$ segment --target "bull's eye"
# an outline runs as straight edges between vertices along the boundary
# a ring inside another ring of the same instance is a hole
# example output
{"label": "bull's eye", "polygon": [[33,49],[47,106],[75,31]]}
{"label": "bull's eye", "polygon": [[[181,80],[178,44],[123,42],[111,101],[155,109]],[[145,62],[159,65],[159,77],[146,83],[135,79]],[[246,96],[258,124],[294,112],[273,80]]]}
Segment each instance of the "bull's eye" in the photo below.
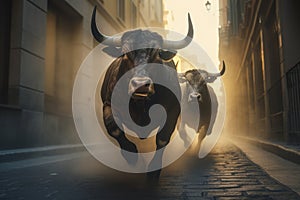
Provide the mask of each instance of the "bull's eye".
{"label": "bull's eye", "polygon": [[176,54],[178,52],[174,51],[160,50],[159,53],[160,58],[166,61],[168,61],[172,59],[173,59],[173,58]]}
{"label": "bull's eye", "polygon": [[133,61],[136,53],[135,51],[132,51],[125,54],[131,61]]}

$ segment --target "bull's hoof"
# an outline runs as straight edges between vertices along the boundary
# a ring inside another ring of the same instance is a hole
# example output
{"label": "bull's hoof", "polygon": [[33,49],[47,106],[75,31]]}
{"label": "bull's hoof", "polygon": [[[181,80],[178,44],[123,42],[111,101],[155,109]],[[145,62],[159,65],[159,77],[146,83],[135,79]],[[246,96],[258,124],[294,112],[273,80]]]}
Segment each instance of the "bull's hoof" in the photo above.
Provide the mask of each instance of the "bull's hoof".
{"label": "bull's hoof", "polygon": [[153,186],[158,185],[159,181],[159,177],[160,177],[161,170],[155,170],[157,171],[147,172],[147,183]]}
{"label": "bull's hoof", "polygon": [[[132,165],[136,164],[136,163],[138,159],[138,154],[137,154],[138,152],[135,144],[131,142],[127,142],[126,144],[121,145],[121,153],[122,155],[128,163],[128,164]],[[131,153],[128,153],[129,152]]]}

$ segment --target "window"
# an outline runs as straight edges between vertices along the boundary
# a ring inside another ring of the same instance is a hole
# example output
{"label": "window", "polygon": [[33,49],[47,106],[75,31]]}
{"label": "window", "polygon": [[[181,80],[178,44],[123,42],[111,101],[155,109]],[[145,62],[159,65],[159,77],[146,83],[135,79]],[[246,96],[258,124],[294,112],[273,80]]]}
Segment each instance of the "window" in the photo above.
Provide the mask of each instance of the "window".
{"label": "window", "polygon": [[63,114],[69,115],[71,112],[71,104],[72,90],[74,78],[75,67],[79,66],[78,62],[78,57],[76,54],[78,46],[76,42],[79,34],[80,21],[80,17],[68,7],[63,7],[58,4],[54,4],[50,3],[48,6],[47,19],[46,46],[45,69],[45,109],[47,112]]}
{"label": "window", "polygon": [[290,70],[287,74],[287,79],[288,99],[289,106],[288,115],[288,123],[289,133],[292,139],[293,137],[300,139],[300,122],[299,124],[300,118],[300,68],[300,63],[297,64],[297,65]]}
{"label": "window", "polygon": [[8,102],[8,87],[9,67],[10,45],[10,38],[11,16],[11,0],[3,0],[5,1],[1,1],[0,12],[0,25],[1,29],[0,34],[0,104],[7,104]]}
{"label": "window", "polygon": [[125,0],[118,0],[117,2],[117,6],[118,18],[122,20],[120,21],[123,21],[124,23],[125,19]]}
{"label": "window", "polygon": [[276,137],[280,136],[283,130],[283,108],[282,89],[281,78],[280,63],[279,44],[277,26],[276,14],[275,3],[273,3],[271,8],[270,13],[267,17],[263,27],[264,37],[264,53],[266,69],[267,73],[268,88],[269,113],[270,125],[272,136]]}
{"label": "window", "polygon": [[275,12],[276,14],[275,6],[273,2],[273,5],[271,9],[270,14],[268,17],[264,26],[264,46],[266,67],[268,71],[268,74],[270,78],[270,88],[269,92],[270,98],[270,112],[271,114],[275,114],[282,111],[283,107],[282,106],[282,100],[281,79],[280,64],[279,43],[278,38],[279,38],[277,30],[277,22]]}
{"label": "window", "polygon": [[261,42],[260,37],[254,48],[254,60],[255,72],[256,90],[256,96],[259,97],[263,95],[264,94],[264,90],[263,73],[262,59],[261,50]]}
{"label": "window", "polygon": [[263,70],[262,61],[261,46],[261,42],[260,38],[259,38],[255,45],[253,53],[254,53],[254,59],[255,77],[256,89],[255,87],[256,92],[257,102],[257,113],[260,119],[264,119],[265,117],[265,102],[264,85]]}

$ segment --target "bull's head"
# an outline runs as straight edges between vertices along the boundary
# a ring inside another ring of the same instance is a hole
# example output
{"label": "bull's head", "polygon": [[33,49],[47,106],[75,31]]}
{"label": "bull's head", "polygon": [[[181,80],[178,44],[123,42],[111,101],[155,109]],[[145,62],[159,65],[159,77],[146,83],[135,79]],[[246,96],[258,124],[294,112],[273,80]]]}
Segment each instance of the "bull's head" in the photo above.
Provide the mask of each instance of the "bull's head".
{"label": "bull's head", "polygon": [[156,63],[161,64],[165,62],[170,62],[176,54],[176,50],[186,47],[192,40],[193,36],[193,27],[189,14],[188,17],[189,29],[186,37],[182,40],[176,41],[165,40],[157,33],[146,30],[139,30],[129,31],[125,33],[120,37],[111,37],[105,35],[98,30],[95,19],[96,13],[96,7],[95,7],[92,15],[91,26],[92,34],[97,41],[108,46],[102,50],[112,56],[122,58],[120,69],[122,74],[126,73],[128,70],[135,69],[132,79],[129,82],[129,92],[135,99],[143,98],[151,96],[155,91],[151,76],[147,71],[147,67],[134,68],[138,66],[145,66],[150,63]]}
{"label": "bull's head", "polygon": [[189,83],[188,94],[188,101],[197,101],[202,102],[202,97],[207,87],[206,86],[207,83],[213,83],[218,77],[222,76],[225,72],[225,63],[223,60],[222,67],[223,65],[222,70],[218,73],[210,73],[204,70],[199,69],[195,69],[189,70],[184,73],[179,73],[179,79],[182,83],[187,81]]}

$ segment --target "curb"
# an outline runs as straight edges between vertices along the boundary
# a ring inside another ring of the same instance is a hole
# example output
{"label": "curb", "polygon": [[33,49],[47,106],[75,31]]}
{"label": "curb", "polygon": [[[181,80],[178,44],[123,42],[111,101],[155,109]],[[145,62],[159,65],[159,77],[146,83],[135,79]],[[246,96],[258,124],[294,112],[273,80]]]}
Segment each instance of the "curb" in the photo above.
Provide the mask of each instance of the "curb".
{"label": "curb", "polygon": [[1,150],[0,153],[0,163],[27,159],[31,158],[35,158],[37,157],[54,155],[61,154],[65,154],[77,152],[86,150],[85,149],[85,147],[81,144],[75,144],[71,145],[60,145],[50,146],[31,148],[12,149],[10,150]]}
{"label": "curb", "polygon": [[245,141],[249,143],[259,147],[267,151],[275,154],[283,158],[284,159],[288,160],[297,164],[300,164],[300,152],[293,149],[282,146],[282,145],[257,139],[250,138],[241,136],[236,136],[237,139],[240,139]]}

